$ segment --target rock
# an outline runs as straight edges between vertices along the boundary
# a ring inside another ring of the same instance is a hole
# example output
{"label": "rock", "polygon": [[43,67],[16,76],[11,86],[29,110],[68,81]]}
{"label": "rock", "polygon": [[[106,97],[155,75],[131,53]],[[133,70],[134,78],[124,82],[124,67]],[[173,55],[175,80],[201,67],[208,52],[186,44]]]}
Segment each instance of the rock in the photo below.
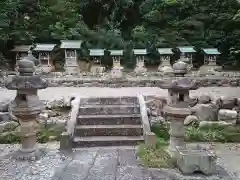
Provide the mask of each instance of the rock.
{"label": "rock", "polygon": [[199,123],[199,127],[202,128],[212,126],[216,125],[214,126],[229,126],[233,124],[223,121],[202,121]]}
{"label": "rock", "polygon": [[165,119],[163,117],[159,116],[157,117],[152,117],[150,120],[150,124],[151,126],[163,123],[165,122]]}
{"label": "rock", "polygon": [[42,119],[43,119],[47,120],[49,117],[50,116],[46,113],[40,113],[39,117]]}
{"label": "rock", "polygon": [[0,112],[0,122],[5,122],[10,121],[11,117],[9,112]]}
{"label": "rock", "polygon": [[150,115],[154,117],[157,117],[158,116],[158,112],[156,110],[152,110]]}
{"label": "rock", "polygon": [[151,115],[151,111],[150,108],[147,108],[147,113],[149,117]]}
{"label": "rock", "polygon": [[45,110],[41,113],[46,114],[49,116],[47,117],[56,117],[61,115],[59,112],[51,110]]}
{"label": "rock", "polygon": [[237,103],[237,99],[233,97],[226,97],[222,96],[221,98],[216,101],[216,104],[222,109],[233,109]]}
{"label": "rock", "polygon": [[8,121],[10,122],[4,122],[0,123],[0,132],[6,131],[7,130],[11,130],[9,129],[13,130],[20,125],[18,123],[13,121]]}
{"label": "rock", "polygon": [[207,104],[211,102],[211,97],[207,95],[201,95],[198,99],[198,103],[201,104]]}
{"label": "rock", "polygon": [[71,104],[70,99],[73,97],[67,98],[61,97],[60,99],[56,100],[56,99],[48,101],[47,103],[46,101],[46,108],[51,110],[52,109],[65,108],[69,108],[70,106],[70,102]]}
{"label": "rock", "polygon": [[236,124],[238,116],[238,115],[237,111],[233,110],[225,109],[220,109],[218,113],[218,119],[219,121],[223,121],[231,123]]}
{"label": "rock", "polygon": [[8,112],[9,102],[11,101],[8,100],[6,101],[0,102],[0,112]]}
{"label": "rock", "polygon": [[53,141],[57,140],[57,136],[49,136],[49,141]]}
{"label": "rock", "polygon": [[199,121],[217,121],[217,115],[218,109],[217,105],[213,104],[198,104],[191,109],[193,113],[193,115],[195,115]]}
{"label": "rock", "polygon": [[239,110],[240,108],[240,98],[237,98],[237,106]]}
{"label": "rock", "polygon": [[193,115],[190,115],[186,117],[184,121],[184,125],[189,126],[187,125],[198,123],[199,122],[197,117]]}
{"label": "rock", "polygon": [[64,120],[60,120],[56,121],[56,124],[60,126],[65,126],[65,125],[67,121],[66,119],[62,119]]}
{"label": "rock", "polygon": [[155,116],[155,117],[161,115],[162,115],[162,113],[163,107],[167,104],[167,100],[165,98],[159,97],[148,97],[147,101],[146,99],[146,104],[147,106],[150,110],[150,115]]}

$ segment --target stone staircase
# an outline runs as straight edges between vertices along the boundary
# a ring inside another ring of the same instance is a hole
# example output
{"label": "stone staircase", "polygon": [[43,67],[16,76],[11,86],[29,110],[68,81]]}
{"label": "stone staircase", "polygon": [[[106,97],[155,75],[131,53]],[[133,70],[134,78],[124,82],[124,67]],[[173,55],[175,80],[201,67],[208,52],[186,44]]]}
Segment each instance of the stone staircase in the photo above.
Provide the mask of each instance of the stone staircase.
{"label": "stone staircase", "polygon": [[75,127],[72,142],[73,140],[73,147],[82,147],[105,146],[120,146],[122,145],[127,146],[132,145],[136,145],[140,142],[144,142],[143,133],[143,129],[141,120],[141,116],[139,103],[137,97],[123,97],[119,98],[111,97],[113,98],[106,97],[108,98],[102,97],[104,98],[81,98],[79,107],[78,116]]}

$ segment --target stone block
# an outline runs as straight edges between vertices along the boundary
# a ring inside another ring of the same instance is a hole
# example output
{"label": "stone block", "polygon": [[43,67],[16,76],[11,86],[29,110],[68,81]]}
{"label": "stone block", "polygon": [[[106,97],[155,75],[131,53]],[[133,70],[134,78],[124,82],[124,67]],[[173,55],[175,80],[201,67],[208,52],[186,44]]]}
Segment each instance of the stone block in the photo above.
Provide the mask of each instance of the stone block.
{"label": "stone block", "polygon": [[61,135],[60,140],[60,150],[62,150],[67,151],[72,149],[72,141],[70,136],[67,132],[63,132]]}
{"label": "stone block", "polygon": [[145,144],[149,147],[156,148],[156,137],[155,133],[151,132],[146,132],[145,135]]}
{"label": "stone block", "polygon": [[215,173],[216,169],[216,158],[217,160],[215,153],[211,152],[204,148],[199,146],[194,146],[196,147],[188,147],[186,148],[176,147],[177,151],[176,152],[176,159],[177,165],[180,170],[183,174],[192,174],[197,171],[199,172],[199,171],[206,175],[211,175]]}
{"label": "stone block", "polygon": [[228,123],[236,124],[238,116],[238,115],[237,111],[233,110],[225,109],[220,109],[218,113],[218,120],[221,121],[230,122]]}

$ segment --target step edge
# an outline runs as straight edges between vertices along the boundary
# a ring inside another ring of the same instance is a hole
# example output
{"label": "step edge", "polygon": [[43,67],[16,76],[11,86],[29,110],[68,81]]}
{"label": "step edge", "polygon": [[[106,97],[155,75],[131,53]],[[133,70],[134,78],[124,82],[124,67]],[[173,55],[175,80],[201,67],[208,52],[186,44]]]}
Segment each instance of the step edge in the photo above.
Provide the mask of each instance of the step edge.
{"label": "step edge", "polygon": [[84,118],[90,118],[88,119],[93,118],[130,118],[128,117],[132,118],[130,117],[137,118],[141,118],[141,114],[140,113],[138,114],[121,114],[123,115],[119,114],[116,115],[112,114],[114,115],[109,114],[103,115],[80,115],[82,114],[78,115],[78,117],[79,119]]}
{"label": "step edge", "polygon": [[[95,142],[93,141],[97,142],[112,141],[144,141],[144,137],[143,136],[86,136],[82,137],[76,136],[73,138],[73,142]],[[126,137],[131,137],[128,139],[126,139]],[[94,137],[98,138],[96,139],[94,139]],[[89,138],[91,137],[91,139]]]}
{"label": "step edge", "polygon": [[105,104],[101,105],[95,104],[81,105],[80,103],[79,109],[82,108],[101,108],[105,107],[109,108],[124,107],[136,107],[137,108],[141,106],[138,104],[123,104],[109,105],[110,104],[104,105]]}
{"label": "step edge", "polygon": [[142,130],[143,126],[140,124],[132,124],[134,125],[128,124],[118,124],[114,125],[114,124],[112,125],[77,125],[76,124],[75,129],[118,129],[116,128],[121,129],[139,129],[141,128]]}

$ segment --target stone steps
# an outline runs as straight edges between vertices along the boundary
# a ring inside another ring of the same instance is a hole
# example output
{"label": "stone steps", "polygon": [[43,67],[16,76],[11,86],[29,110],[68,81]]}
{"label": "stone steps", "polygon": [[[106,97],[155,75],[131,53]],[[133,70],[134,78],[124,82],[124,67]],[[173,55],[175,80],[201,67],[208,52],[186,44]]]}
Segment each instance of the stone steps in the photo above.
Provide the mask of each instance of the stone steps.
{"label": "stone steps", "polygon": [[118,114],[119,115],[134,114],[138,114],[140,113],[140,109],[138,105],[134,105],[130,104],[131,105],[88,105],[80,106],[79,113],[81,115],[110,115],[110,114],[114,115]]}
{"label": "stone steps", "polygon": [[80,137],[89,136],[141,136],[143,133],[142,125],[127,125],[124,124],[120,125],[84,125],[76,126],[75,131],[76,136],[82,136]]}
{"label": "stone steps", "polygon": [[82,98],[81,101],[81,105],[122,105],[126,104],[124,105],[138,104],[138,99],[135,97],[128,97],[124,96],[126,97],[109,97],[93,98]]}
{"label": "stone steps", "polygon": [[87,137],[74,137],[73,142],[73,146],[74,148],[79,147],[86,147],[105,146],[134,146],[144,141],[144,140],[143,136],[91,136]]}
{"label": "stone steps", "polygon": [[106,146],[133,146],[143,141],[143,129],[141,119],[139,103],[137,97],[114,97],[110,98],[103,97],[99,98],[85,98],[80,100],[80,104],[77,121],[74,132],[73,143],[73,147],[83,147]]}
{"label": "stone steps", "polygon": [[132,114],[128,115],[128,114],[126,115],[80,115],[78,116],[77,125],[117,125],[121,124],[130,125],[134,125],[141,124],[141,118],[140,114]]}

